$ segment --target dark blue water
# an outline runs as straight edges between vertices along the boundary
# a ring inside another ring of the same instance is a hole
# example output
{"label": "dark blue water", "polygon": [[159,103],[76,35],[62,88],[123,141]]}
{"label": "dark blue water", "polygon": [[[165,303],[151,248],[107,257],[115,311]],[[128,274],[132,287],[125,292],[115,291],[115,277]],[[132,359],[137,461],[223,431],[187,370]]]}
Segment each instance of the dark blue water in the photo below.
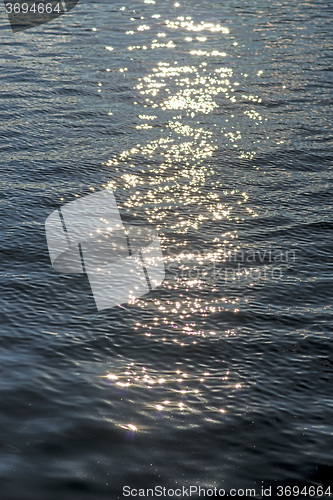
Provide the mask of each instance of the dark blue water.
{"label": "dark blue water", "polygon": [[[256,488],[259,494],[261,485],[328,485],[332,480],[333,410],[332,163],[331,118],[332,74],[329,57],[332,46],[332,4],[328,1],[228,0],[220,2],[198,0],[128,1],[81,2],[71,13],[43,26],[13,35],[2,8],[1,32],[1,337],[0,491],[2,500],[121,499],[123,486],[140,487],[195,485],[225,488]],[[57,273],[51,268],[43,224],[48,215],[65,203],[106,186],[114,188],[124,221],[136,224],[147,221],[158,227],[168,273],[162,286],[132,303],[97,313],[87,277]],[[228,255],[266,255],[264,262],[243,262],[238,274],[211,273],[225,268]],[[264,252],[272,249],[290,257],[284,264],[273,262]]]}

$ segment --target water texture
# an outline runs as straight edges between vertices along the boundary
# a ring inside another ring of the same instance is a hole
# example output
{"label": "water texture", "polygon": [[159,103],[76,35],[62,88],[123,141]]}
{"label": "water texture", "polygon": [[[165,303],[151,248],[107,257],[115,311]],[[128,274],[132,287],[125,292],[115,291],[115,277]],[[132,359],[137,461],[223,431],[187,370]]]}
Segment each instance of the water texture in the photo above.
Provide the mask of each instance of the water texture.
{"label": "water texture", "polygon": [[[3,8],[1,20],[1,223],[0,478],[2,500],[88,500],[122,498],[122,486],[140,487],[194,485],[229,489],[284,484],[329,484],[331,480],[333,435],[332,192],[331,92],[332,4],[328,1],[259,0],[253,1],[155,0],[136,1],[81,2],[71,12],[50,23],[13,35]],[[162,286],[131,303],[97,313],[87,276],[57,273],[51,268],[43,225],[48,215],[65,203],[108,186],[114,190],[124,223],[140,225],[147,222],[157,227],[165,260],[166,278]],[[272,262],[269,251],[280,252],[286,262]],[[240,256],[241,266],[228,261],[231,254]],[[255,264],[246,258],[256,254]]]}

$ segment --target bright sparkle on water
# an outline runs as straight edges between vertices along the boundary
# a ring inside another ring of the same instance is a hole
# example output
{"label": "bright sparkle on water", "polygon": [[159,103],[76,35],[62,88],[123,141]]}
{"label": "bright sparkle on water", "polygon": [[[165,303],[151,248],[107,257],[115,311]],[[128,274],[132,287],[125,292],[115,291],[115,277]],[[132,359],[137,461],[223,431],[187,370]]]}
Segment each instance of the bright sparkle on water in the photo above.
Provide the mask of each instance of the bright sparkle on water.
{"label": "bright sparkle on water", "polygon": [[[176,292],[171,294],[154,293],[134,301],[135,307],[154,312],[154,319],[146,322],[138,321],[132,327],[146,339],[148,349],[156,343],[177,346],[181,349],[198,344],[201,339],[236,336],[236,332],[222,327],[215,331],[207,326],[208,321],[217,313],[224,311],[236,314],[241,310],[241,300],[238,296],[227,297],[215,284],[205,280],[205,275],[183,277],[197,266],[208,266],[224,259],[239,248],[237,224],[249,217],[255,218],[257,214],[249,205],[248,193],[225,188],[210,159],[214,157],[223,140],[226,148],[233,148],[240,158],[255,158],[255,142],[245,137],[239,122],[247,121],[249,126],[261,127],[266,120],[253,106],[261,102],[260,96],[245,93],[247,74],[234,74],[234,69],[225,62],[229,51],[238,45],[227,27],[204,20],[195,20],[188,16],[179,16],[163,20],[160,15],[153,14],[150,20],[131,17],[133,29],[125,31],[128,36],[143,36],[144,44],[131,44],[126,49],[133,54],[137,51],[159,50],[165,57],[132,84],[137,96],[134,104],[139,108],[137,130],[142,130],[144,141],[110,158],[106,164],[120,175],[107,186],[113,189],[124,189],[127,195],[120,208],[131,217],[143,217],[156,226],[159,231],[167,269],[173,267],[182,273],[167,276],[162,288]],[[129,397],[132,390],[151,391],[156,395],[154,403],[147,397],[147,412],[158,412],[171,418],[177,411],[186,414],[207,409],[221,416],[227,412],[224,401],[213,392],[213,382],[217,380],[222,392],[230,394],[242,388],[237,373],[231,374],[220,361],[219,367],[211,373],[204,372],[198,367],[184,373],[171,367],[163,372],[132,363],[105,377],[108,383],[128,391]],[[199,254],[189,247],[188,235],[192,230],[200,232],[205,223],[227,221],[229,229],[203,243],[206,251]],[[188,48],[186,60],[178,61],[175,51],[173,62],[169,56],[179,43],[185,43]],[[207,51],[207,45],[218,33],[218,45]],[[120,67],[119,71],[127,79],[128,67]],[[174,238],[163,236],[166,226]],[[215,398],[217,405],[213,408],[208,402]],[[207,184],[215,188],[207,190]],[[110,52],[114,47],[105,47]],[[250,149],[243,149],[247,143]]]}

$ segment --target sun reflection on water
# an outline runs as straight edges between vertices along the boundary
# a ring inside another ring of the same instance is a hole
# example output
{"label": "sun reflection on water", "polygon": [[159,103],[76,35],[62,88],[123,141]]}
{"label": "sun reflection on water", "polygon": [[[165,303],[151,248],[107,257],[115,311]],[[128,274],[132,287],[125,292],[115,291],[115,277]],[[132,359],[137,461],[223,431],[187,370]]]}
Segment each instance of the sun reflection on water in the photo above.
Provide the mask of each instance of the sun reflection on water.
{"label": "sun reflection on water", "polygon": [[[187,372],[177,369],[166,371],[163,377],[157,371],[133,362],[124,367],[123,372],[118,370],[118,374],[108,373],[103,377],[111,390],[126,390],[130,399],[132,394],[139,390],[142,394],[143,406],[140,411],[146,415],[152,417],[157,414],[166,418],[172,418],[178,414],[188,415],[199,414],[202,410],[203,404],[209,410],[210,418],[214,412],[217,421],[220,414],[228,413],[228,405],[226,400],[223,408],[220,402],[228,395],[235,394],[243,385],[235,382],[228,369],[224,365],[223,359],[218,370],[210,371],[191,370]],[[144,427],[133,423],[121,423],[119,427],[136,432],[144,429]],[[218,382],[221,392],[217,395],[214,388]]]}
{"label": "sun reflection on water", "polygon": [[[239,249],[238,225],[257,216],[256,210],[250,206],[247,191],[226,187],[223,176],[223,165],[219,165],[215,158],[222,149],[231,150],[234,157],[240,160],[255,158],[258,143],[263,139],[253,139],[249,131],[262,127],[267,120],[260,106],[262,100],[260,96],[247,91],[248,74],[238,72],[232,54],[239,48],[229,28],[218,23],[185,16],[165,19],[155,13],[150,16],[130,16],[132,27],[125,32],[137,42],[125,48],[133,57],[136,51],[155,51],[154,62],[147,65],[146,74],[139,76],[132,86],[135,92],[134,105],[137,109],[135,130],[142,133],[143,140],[110,157],[105,165],[115,174],[107,186],[125,194],[120,203],[121,212],[130,220],[143,218],[156,227],[159,232],[167,273],[163,286],[152,294],[133,301],[135,309],[152,313],[153,319],[136,321],[132,328],[147,344],[147,348],[159,345],[178,350],[196,349],[208,342],[228,341],[237,336],[237,332],[228,325],[228,321],[210,321],[222,314],[238,316],[246,299],[220,288],[205,275],[205,270]],[[154,395],[143,399],[147,401],[144,411],[148,415],[166,415],[199,413],[204,409],[215,414],[211,419],[225,418],[229,410],[227,400],[243,387],[238,374],[233,372],[220,360],[217,367],[208,371],[194,368],[159,370],[133,362],[124,368],[104,375],[105,383],[130,395],[132,391],[139,390]],[[127,66],[118,70],[129,83]],[[180,45],[187,55],[180,57],[177,51]],[[133,422],[123,428],[138,431]],[[162,59],[156,64],[156,51],[160,51]],[[153,1],[144,4],[154,9]],[[98,90],[105,91],[102,82]],[[203,268],[198,276],[194,272]],[[105,47],[110,52],[114,47]],[[216,385],[221,393],[216,394]]]}

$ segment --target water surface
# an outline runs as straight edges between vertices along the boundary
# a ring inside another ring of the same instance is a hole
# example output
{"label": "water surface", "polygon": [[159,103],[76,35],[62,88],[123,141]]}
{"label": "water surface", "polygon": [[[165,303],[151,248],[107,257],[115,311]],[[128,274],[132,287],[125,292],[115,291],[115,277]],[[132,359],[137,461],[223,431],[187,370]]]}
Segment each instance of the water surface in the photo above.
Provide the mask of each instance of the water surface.
{"label": "water surface", "polygon": [[[332,76],[328,55],[333,42],[330,1],[215,1],[123,0],[119,2],[81,2],[71,13],[43,26],[13,35],[3,14],[1,22],[1,180],[1,449],[0,470],[2,499],[122,499],[122,486],[144,487],[200,484],[207,487],[235,488],[282,484],[329,484],[332,468],[332,298],[332,167],[330,115]],[[63,204],[107,186],[114,188],[124,222],[133,224],[150,223],[158,227],[168,273],[163,285],[135,302],[97,313],[86,276],[58,274],[50,266],[44,228],[45,217]],[[272,274],[273,263],[247,264],[235,279],[211,278],[213,266],[221,268],[228,254],[269,251],[295,252],[280,276]],[[257,280],[253,267],[268,271]]]}

